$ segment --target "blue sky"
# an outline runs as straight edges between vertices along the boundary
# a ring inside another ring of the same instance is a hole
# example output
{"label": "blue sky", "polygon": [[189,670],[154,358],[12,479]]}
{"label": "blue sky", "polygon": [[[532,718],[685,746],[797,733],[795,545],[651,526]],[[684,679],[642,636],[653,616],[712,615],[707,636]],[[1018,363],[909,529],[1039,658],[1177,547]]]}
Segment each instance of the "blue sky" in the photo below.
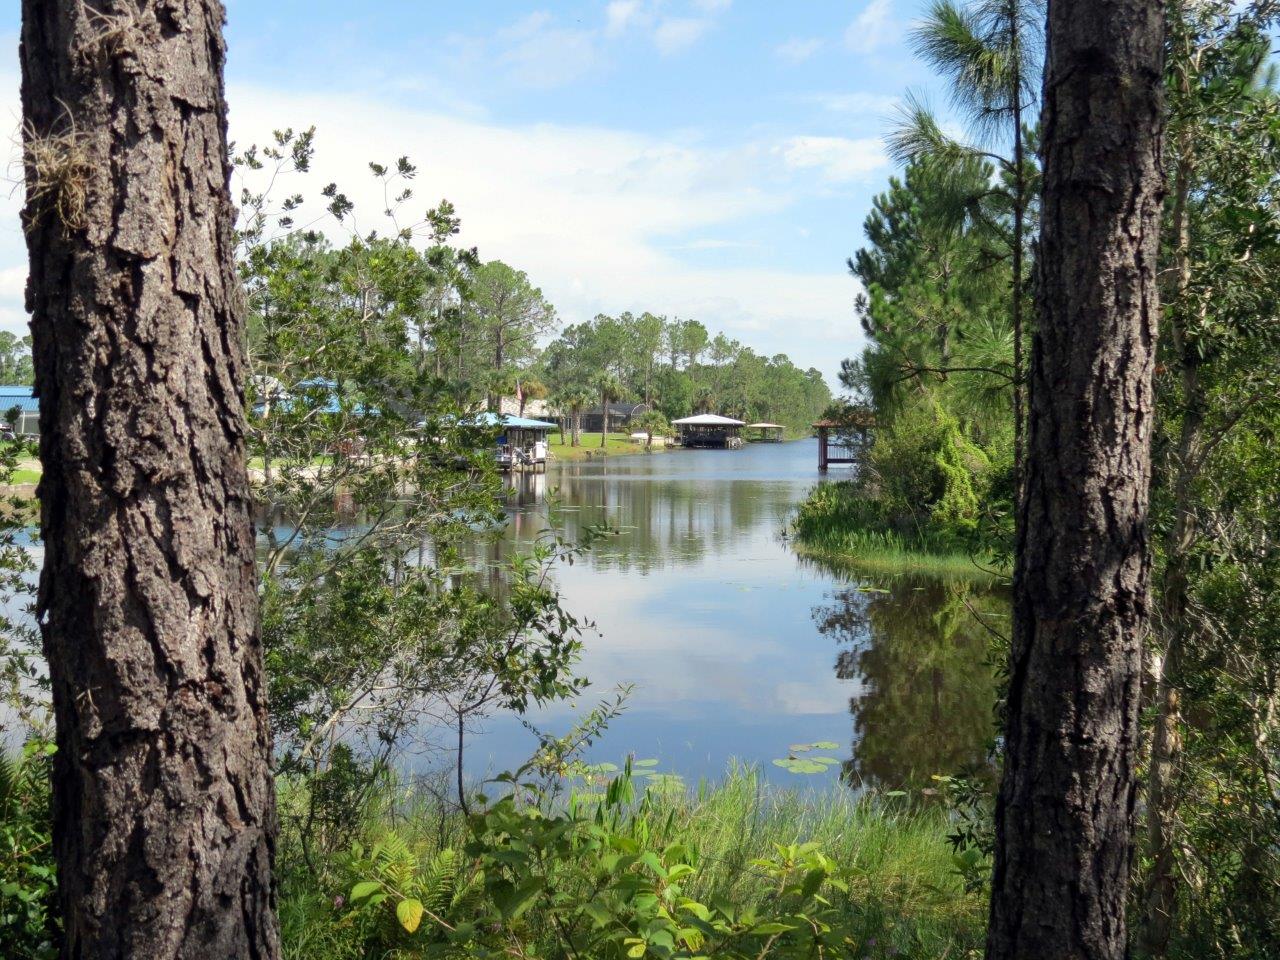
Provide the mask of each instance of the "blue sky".
{"label": "blue sky", "polygon": [[[861,348],[851,302],[858,291],[843,262],[861,242],[861,221],[893,169],[880,142],[897,101],[907,89],[946,98],[906,47],[905,34],[921,9],[919,0],[552,0],[525,2],[228,0],[228,80],[232,137],[242,144],[263,139],[275,127],[317,125],[319,153],[313,186],[335,179],[369,210],[382,208],[367,186],[366,163],[407,154],[421,167],[416,189],[423,200],[447,197],[459,207],[466,243],[526,270],[556,305],[564,323],[584,320],[597,313],[646,310],[702,320],[765,353],[788,352],[799,364],[819,367],[834,384],[840,360]],[[20,329],[24,256],[14,197],[0,198],[0,328]],[[17,14],[12,3],[0,22],[6,119],[17,129]]]}

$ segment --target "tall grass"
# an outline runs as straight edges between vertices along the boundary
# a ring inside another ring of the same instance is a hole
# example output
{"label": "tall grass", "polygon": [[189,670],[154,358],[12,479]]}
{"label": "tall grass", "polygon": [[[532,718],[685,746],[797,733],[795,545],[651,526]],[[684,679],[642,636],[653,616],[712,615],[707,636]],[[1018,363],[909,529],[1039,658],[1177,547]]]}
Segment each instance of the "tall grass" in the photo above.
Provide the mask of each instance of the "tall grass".
{"label": "tall grass", "polygon": [[873,795],[856,795],[844,789],[818,790],[789,789],[767,784],[752,767],[734,766],[723,780],[691,791],[659,795],[642,811],[642,824],[661,844],[678,841],[698,845],[702,865],[693,896],[722,897],[736,903],[760,903],[773,891],[751,867],[751,861],[772,851],[775,845],[812,841],[852,873],[851,899],[874,920],[901,926],[904,939],[929,947],[923,956],[958,956],[947,949],[976,942],[984,926],[984,905],[980,897],[965,892],[946,839],[950,828],[947,815],[939,806],[914,806]]}
{"label": "tall grass", "polygon": [[[776,894],[776,883],[752,862],[773,854],[776,846],[812,841],[849,872],[849,904],[855,927],[865,930],[867,942],[881,941],[876,957],[961,958],[980,948],[984,927],[984,897],[964,889],[946,839],[950,826],[946,812],[936,806],[914,807],[898,799],[856,795],[844,789],[818,790],[785,789],[768,784],[752,767],[733,766],[722,780],[688,789],[652,791],[634,809],[622,829],[653,851],[678,843],[697,850],[699,871],[685,886],[685,894],[705,903],[719,900],[740,906],[760,905]],[[334,904],[350,887],[339,845],[324,857],[312,852],[310,865],[304,863],[295,832],[286,830],[282,846],[283,871],[280,910],[286,958],[316,960],[360,955]],[[434,785],[421,786],[391,779],[359,809],[342,844],[367,843],[393,831],[426,856],[445,848],[463,849],[468,835],[468,822]],[[305,795],[285,788],[280,798],[284,819],[305,805]],[[532,925],[546,924],[546,918],[530,917]],[[566,862],[559,868],[572,873],[575,865]]]}
{"label": "tall grass", "polygon": [[915,572],[951,577],[994,580],[1005,572],[994,558],[974,554],[972,550],[960,544],[932,539],[923,532],[902,532],[893,528],[880,513],[876,502],[862,495],[856,485],[847,482],[818,484],[798,507],[791,522],[791,529],[800,552],[819,560],[855,571],[888,575]]}

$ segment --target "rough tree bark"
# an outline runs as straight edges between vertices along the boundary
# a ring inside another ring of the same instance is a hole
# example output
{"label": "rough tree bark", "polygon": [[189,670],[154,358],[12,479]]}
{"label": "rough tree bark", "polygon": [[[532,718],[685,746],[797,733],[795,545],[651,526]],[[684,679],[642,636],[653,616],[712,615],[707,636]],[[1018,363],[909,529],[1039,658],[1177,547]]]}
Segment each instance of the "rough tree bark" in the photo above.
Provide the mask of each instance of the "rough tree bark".
{"label": "rough tree bark", "polygon": [[223,86],[223,7],[218,0],[24,0],[21,46],[29,285],[44,472],[39,491],[45,554],[38,610],[52,682],[58,746],[54,772],[54,838],[65,932],[64,958],[273,958],[278,952],[271,874],[275,815],[256,605],[253,540],[244,448],[242,313],[235,272]]}
{"label": "rough tree bark", "polygon": [[1037,292],[1038,314],[1030,375],[1028,454],[1018,536],[1005,762],[996,815],[997,843],[987,955],[994,960],[1107,960],[1127,956],[1125,909],[1131,859],[1143,641],[1149,620],[1148,482],[1154,410],[1152,376],[1158,317],[1156,273],[1161,193],[1163,18],[1158,0],[1049,0],[1043,108],[1043,197]]}

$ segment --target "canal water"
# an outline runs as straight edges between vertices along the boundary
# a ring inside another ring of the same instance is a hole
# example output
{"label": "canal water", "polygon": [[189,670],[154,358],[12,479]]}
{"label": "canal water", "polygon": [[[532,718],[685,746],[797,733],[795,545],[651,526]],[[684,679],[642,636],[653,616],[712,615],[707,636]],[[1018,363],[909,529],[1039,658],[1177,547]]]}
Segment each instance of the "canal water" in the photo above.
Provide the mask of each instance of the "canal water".
{"label": "canal water", "polygon": [[[933,775],[984,769],[994,718],[992,635],[1008,631],[1007,596],[971,582],[911,577],[862,578],[800,557],[783,535],[788,515],[818,478],[815,440],[753,445],[739,451],[681,451],[550,465],[547,474],[514,476],[510,520],[504,539],[488,547],[485,560],[497,565],[552,524],[571,540],[592,524],[616,529],[576,564],[558,568],[555,576],[566,608],[597,627],[585,640],[579,671],[592,685],[576,704],[555,704],[527,717],[539,728],[563,734],[575,718],[619,684],[634,685],[626,711],[587,755],[589,760],[619,762],[628,755],[659,761],[660,769],[690,781],[721,776],[733,761],[758,765],[772,781],[811,785],[824,781],[889,789],[927,789]],[[479,723],[469,736],[466,767],[477,777],[513,767],[529,757],[537,741],[515,716],[497,716]],[[840,761],[805,779],[772,761],[820,754]],[[824,743],[805,754],[792,745]]]}

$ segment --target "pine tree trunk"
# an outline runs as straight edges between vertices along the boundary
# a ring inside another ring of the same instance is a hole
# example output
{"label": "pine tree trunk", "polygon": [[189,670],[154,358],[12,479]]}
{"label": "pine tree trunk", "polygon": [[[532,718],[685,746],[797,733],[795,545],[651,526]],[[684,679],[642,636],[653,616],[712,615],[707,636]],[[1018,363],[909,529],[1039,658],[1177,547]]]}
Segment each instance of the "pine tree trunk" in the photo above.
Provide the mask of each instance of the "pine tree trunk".
{"label": "pine tree trunk", "polygon": [[1020,509],[1004,769],[996,813],[997,844],[987,954],[995,960],[1118,960],[1127,954],[1125,908],[1131,860],[1143,640],[1149,621],[1148,485],[1154,409],[1152,375],[1158,316],[1156,277],[1161,189],[1163,9],[1155,0],[1050,0],[1043,111],[1043,193],[1038,270],[1038,323],[1033,342],[1023,505]]}
{"label": "pine tree trunk", "polygon": [[39,490],[45,556],[38,603],[57,724],[53,826],[68,959],[273,958],[279,953],[272,880],[275,814],[256,604],[254,549],[244,445],[242,307],[235,274],[223,88],[223,6],[215,0],[100,1],[24,0],[21,48],[31,313],[44,473]]}

